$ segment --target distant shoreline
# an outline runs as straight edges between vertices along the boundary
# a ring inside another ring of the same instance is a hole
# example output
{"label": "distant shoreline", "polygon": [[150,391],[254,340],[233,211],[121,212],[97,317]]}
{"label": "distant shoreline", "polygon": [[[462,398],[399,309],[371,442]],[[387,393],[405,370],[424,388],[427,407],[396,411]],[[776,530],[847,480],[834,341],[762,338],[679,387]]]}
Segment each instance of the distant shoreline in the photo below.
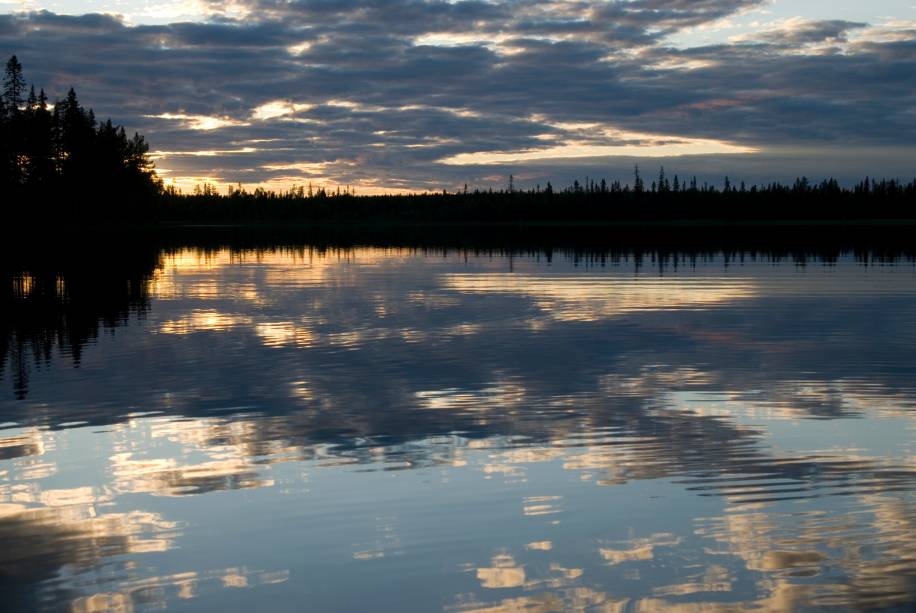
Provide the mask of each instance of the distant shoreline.
{"label": "distant shoreline", "polygon": [[758,227],[785,228],[813,227],[817,228],[838,227],[846,228],[857,227],[916,227],[916,218],[900,219],[826,219],[789,219],[731,220],[727,219],[611,220],[564,220],[468,221],[402,220],[380,219],[376,220],[316,221],[311,220],[218,222],[175,221],[139,225],[146,228],[183,229],[222,229],[319,228],[525,228],[647,228],[659,227],[682,228],[696,227],[707,228],[754,228]]}

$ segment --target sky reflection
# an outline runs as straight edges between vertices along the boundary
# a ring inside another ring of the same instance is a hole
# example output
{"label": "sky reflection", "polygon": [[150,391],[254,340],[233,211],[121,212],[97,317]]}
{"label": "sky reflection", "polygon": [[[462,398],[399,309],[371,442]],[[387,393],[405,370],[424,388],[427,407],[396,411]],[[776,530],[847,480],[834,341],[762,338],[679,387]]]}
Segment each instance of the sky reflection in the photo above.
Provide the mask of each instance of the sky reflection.
{"label": "sky reflection", "polygon": [[593,610],[686,611],[907,609],[916,599],[916,462],[913,363],[916,273],[910,264],[875,268],[844,258],[832,266],[710,261],[664,270],[625,258],[596,267],[571,259],[386,249],[302,250],[167,252],[100,281],[76,270],[17,273],[8,285],[14,317],[4,327],[0,446],[0,586],[12,610],[69,608],[74,611],[146,610],[181,602],[191,609],[254,607],[359,610],[370,592],[381,610],[518,611]]}

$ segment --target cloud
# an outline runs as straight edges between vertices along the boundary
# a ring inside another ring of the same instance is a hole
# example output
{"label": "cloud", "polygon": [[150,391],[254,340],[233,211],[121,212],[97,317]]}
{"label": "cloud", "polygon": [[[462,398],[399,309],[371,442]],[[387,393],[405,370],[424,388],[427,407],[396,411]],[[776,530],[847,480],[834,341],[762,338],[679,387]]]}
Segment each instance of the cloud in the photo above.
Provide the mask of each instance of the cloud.
{"label": "cloud", "polygon": [[[916,31],[909,22],[887,22],[869,27],[857,22],[788,20],[761,26],[754,35],[713,46],[677,48],[667,42],[672,36],[764,5],[758,0],[680,0],[509,2],[388,0],[206,3],[209,22],[137,26],[111,15],[65,16],[44,12],[0,16],[0,53],[20,55],[28,78],[58,97],[74,85],[86,105],[144,135],[161,152],[214,152],[256,149],[251,155],[165,156],[158,163],[173,176],[208,176],[220,182],[253,184],[309,178],[295,169],[320,167],[327,183],[432,189],[487,182],[484,178],[507,173],[507,163],[533,182],[573,176],[583,168],[627,169],[638,157],[667,154],[657,143],[719,143],[718,148],[677,151],[704,155],[679,159],[680,168],[699,168],[717,159],[716,175],[734,174],[752,157],[768,160],[762,175],[795,171],[800,151],[827,158],[839,148],[870,148],[873,174],[906,167],[898,158],[916,127]],[[441,162],[480,154],[479,164],[456,166]],[[547,150],[560,155],[545,167],[540,155],[519,154]],[[591,132],[564,128],[576,124],[604,126]],[[622,146],[617,133],[636,135]]]}
{"label": "cloud", "polygon": [[853,22],[842,20],[826,20],[814,21],[797,18],[793,18],[780,22],[776,22],[762,32],[735,37],[737,42],[758,41],[794,47],[820,43],[826,43],[839,44],[848,42],[848,35],[850,31],[866,28],[868,24],[860,22]]}
{"label": "cloud", "polygon": [[150,115],[149,118],[179,121],[184,128],[191,130],[215,130],[231,126],[241,126],[248,125],[244,122],[227,117],[222,117],[202,115],[190,115],[182,113],[164,113],[157,115]]}

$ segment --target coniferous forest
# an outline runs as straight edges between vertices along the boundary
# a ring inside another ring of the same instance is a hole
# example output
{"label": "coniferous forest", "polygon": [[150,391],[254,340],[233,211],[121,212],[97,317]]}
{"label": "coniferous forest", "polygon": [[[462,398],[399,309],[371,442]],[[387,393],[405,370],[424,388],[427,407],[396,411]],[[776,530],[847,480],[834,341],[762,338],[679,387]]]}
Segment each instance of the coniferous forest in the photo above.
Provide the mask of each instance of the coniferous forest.
{"label": "coniferous forest", "polygon": [[14,217],[56,215],[60,220],[103,221],[139,219],[150,214],[154,200],[160,193],[159,183],[148,155],[148,146],[143,137],[137,134],[129,137],[123,127],[112,124],[111,120],[99,122],[91,109],[83,108],[72,87],[65,97],[51,104],[44,89],[27,86],[20,61],[14,56],[7,61],[0,105],[0,183],[5,194],[6,215]]}
{"label": "coniferous forest", "polygon": [[348,189],[299,186],[281,193],[259,189],[250,192],[241,187],[219,190],[207,184],[188,193],[164,185],[156,174],[145,138],[108,121],[99,122],[91,109],[83,108],[72,87],[65,97],[51,104],[44,90],[27,84],[21,63],[13,55],[6,64],[0,108],[0,185],[4,194],[3,217],[96,225],[129,221],[142,224],[314,222],[337,223],[403,222],[414,223],[485,223],[670,222],[839,222],[916,220],[916,181],[868,178],[849,188],[830,178],[816,183],[801,177],[791,184],[748,185],[725,178],[721,185],[702,184],[694,177],[668,176],[663,168],[649,179],[635,167],[632,183],[590,179],[557,189],[550,182],[527,189],[517,189],[510,174],[504,189],[470,189],[392,196],[357,196]]}

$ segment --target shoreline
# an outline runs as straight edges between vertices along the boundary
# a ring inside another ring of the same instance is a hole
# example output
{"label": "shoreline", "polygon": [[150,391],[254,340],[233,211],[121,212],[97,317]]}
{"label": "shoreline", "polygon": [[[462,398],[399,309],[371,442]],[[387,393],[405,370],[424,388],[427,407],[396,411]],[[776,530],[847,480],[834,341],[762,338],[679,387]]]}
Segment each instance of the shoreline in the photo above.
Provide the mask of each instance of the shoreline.
{"label": "shoreline", "polygon": [[821,227],[872,227],[879,228],[916,227],[916,219],[772,219],[731,220],[723,218],[712,219],[628,220],[568,220],[470,221],[400,220],[394,219],[329,221],[295,220],[277,220],[229,222],[207,222],[181,221],[153,223],[129,224],[139,228],[193,229],[300,228],[484,228],[684,228],[746,228],[767,227],[772,228]]}

